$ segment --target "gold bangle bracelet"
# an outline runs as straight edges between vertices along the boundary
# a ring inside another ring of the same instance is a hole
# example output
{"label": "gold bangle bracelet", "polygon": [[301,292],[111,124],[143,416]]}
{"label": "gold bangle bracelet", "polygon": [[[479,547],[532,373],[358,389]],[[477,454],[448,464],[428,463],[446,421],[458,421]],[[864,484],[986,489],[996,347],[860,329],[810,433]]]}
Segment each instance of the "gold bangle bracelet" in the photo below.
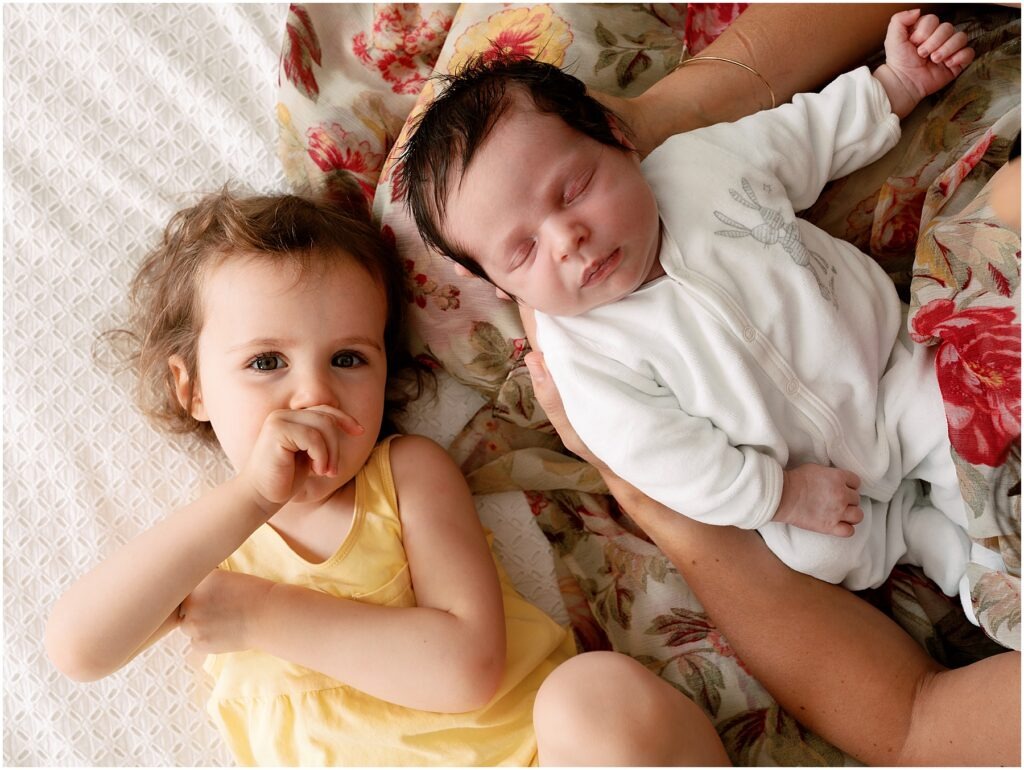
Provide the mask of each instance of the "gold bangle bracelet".
{"label": "gold bangle bracelet", "polygon": [[670,71],[670,73],[680,68],[699,61],[718,61],[730,63],[739,67],[751,73],[759,79],[768,90],[771,102],[771,109],[776,107],[776,98],[773,90],[767,80],[756,70],[750,66],[739,61],[725,57],[713,56],[695,56],[688,59],[682,60]]}

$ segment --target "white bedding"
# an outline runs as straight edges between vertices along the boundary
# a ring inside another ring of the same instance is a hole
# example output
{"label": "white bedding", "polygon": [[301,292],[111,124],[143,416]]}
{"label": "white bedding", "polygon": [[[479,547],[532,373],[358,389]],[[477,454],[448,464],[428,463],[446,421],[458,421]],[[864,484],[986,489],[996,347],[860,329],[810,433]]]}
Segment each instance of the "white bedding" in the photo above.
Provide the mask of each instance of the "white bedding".
{"label": "white bedding", "polygon": [[[48,609],[72,579],[170,508],[226,475],[227,465],[207,452],[186,456],[175,441],[155,432],[131,406],[129,375],[111,376],[92,353],[96,332],[117,322],[131,270],[174,210],[231,179],[260,191],[285,189],[276,154],[275,100],[278,58],[286,4],[255,5],[4,5],[4,520],[4,764],[9,765],[222,765],[231,763],[202,707],[203,689],[197,674],[184,663],[185,638],[176,633],[116,674],[99,683],[75,684],[58,675],[46,658],[41,642]],[[564,622],[548,548],[519,494],[480,499],[481,518],[496,531],[499,554],[522,591]],[[424,405],[408,426],[445,443],[481,402],[469,391],[445,380],[439,404]]]}

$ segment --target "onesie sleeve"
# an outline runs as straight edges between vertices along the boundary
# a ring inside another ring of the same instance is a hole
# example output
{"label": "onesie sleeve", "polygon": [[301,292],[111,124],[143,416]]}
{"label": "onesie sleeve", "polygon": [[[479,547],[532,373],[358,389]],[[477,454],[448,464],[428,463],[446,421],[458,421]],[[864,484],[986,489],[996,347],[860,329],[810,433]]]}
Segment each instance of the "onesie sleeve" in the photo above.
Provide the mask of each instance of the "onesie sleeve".
{"label": "onesie sleeve", "polygon": [[581,346],[570,350],[545,351],[545,359],[565,404],[567,416],[585,444],[622,478],[668,508],[706,523],[756,529],[772,519],[781,497],[782,469],[776,460],[750,446],[732,447],[725,434],[709,420],[684,413],[674,395],[650,376],[636,371],[610,357]]}
{"label": "onesie sleeve", "polygon": [[[701,152],[699,144],[710,144],[746,164],[769,171],[784,186],[796,212],[813,204],[826,184],[873,162],[894,146],[900,138],[900,125],[881,83],[874,78],[866,66],[838,77],[819,93],[796,94],[790,103],[771,110],[759,112],[735,122],[715,125],[675,137],[664,144],[665,152],[676,154],[660,161],[655,159],[661,147],[649,156],[647,168],[655,168],[662,163],[677,167],[688,158],[719,157],[718,153]],[[681,157],[671,146],[675,139],[691,145]]]}

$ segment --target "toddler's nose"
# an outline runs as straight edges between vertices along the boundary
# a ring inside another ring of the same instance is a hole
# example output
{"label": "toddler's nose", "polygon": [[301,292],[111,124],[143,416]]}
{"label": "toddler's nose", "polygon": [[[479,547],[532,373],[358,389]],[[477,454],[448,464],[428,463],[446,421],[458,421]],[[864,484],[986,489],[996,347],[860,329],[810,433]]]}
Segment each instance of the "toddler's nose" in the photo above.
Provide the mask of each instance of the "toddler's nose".
{"label": "toddler's nose", "polygon": [[327,406],[338,407],[338,400],[331,386],[328,373],[308,372],[302,374],[291,399],[290,408],[299,409],[317,406]]}

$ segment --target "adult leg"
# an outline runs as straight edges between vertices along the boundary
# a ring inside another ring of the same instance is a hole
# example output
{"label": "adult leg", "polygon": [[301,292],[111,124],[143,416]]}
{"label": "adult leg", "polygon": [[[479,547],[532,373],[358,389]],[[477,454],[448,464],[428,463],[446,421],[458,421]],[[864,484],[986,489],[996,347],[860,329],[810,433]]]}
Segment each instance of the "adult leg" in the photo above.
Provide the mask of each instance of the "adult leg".
{"label": "adult leg", "polygon": [[626,655],[609,652],[593,652],[576,656],[558,667],[545,681],[537,694],[534,713],[540,763],[544,765],[623,766],[718,766],[730,764],[724,748],[711,722],[699,707],[666,682]]}
{"label": "adult leg", "polygon": [[700,524],[661,506],[610,474],[605,477],[614,496],[674,563],[725,636],[755,676],[792,715],[837,746],[868,764],[955,765],[1020,765],[1020,654],[1010,651],[954,671],[943,668],[889,618],[846,590],[787,569],[768,549],[755,532]]}

